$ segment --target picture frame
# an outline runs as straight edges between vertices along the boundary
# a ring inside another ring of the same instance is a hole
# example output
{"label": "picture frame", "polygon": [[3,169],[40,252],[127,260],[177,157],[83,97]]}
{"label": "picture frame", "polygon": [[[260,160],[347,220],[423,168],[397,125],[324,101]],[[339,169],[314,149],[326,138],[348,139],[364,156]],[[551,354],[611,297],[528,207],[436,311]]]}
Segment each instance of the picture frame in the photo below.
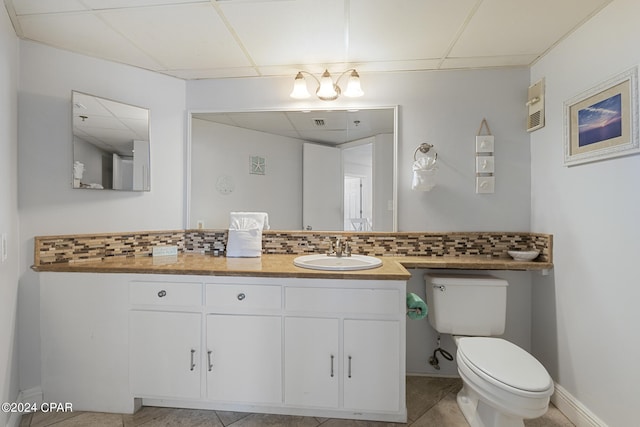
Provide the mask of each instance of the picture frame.
{"label": "picture frame", "polygon": [[570,166],[638,153],[640,149],[638,137],[638,90],[637,86],[638,70],[636,66],[570,99],[564,103],[565,134],[564,149],[564,166]]}

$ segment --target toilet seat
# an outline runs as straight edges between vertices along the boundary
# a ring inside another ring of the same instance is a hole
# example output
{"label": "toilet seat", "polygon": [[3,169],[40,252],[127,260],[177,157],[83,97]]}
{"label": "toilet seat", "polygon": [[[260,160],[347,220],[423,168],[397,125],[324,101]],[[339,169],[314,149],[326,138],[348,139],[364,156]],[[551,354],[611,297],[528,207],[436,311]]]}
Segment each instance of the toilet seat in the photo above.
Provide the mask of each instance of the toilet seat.
{"label": "toilet seat", "polygon": [[553,389],[553,383],[547,371],[537,359],[521,348],[503,339],[486,337],[461,337],[458,342],[458,350],[459,362],[463,363],[478,376],[497,387],[523,397],[532,397],[540,395],[550,395]]}

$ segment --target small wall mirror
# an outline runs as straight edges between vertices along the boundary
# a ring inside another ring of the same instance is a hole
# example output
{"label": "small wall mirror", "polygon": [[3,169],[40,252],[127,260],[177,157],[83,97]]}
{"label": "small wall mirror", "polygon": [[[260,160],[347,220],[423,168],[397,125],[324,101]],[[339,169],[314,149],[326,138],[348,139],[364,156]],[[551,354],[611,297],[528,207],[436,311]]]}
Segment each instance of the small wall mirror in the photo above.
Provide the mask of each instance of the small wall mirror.
{"label": "small wall mirror", "polygon": [[301,230],[396,231],[396,197],[395,161],[397,154],[396,126],[397,107],[379,107],[354,110],[207,112],[192,112],[189,145],[190,154],[187,172],[187,227],[228,228],[229,211],[268,211],[271,228],[279,230]]}
{"label": "small wall mirror", "polygon": [[150,191],[150,154],[149,131],[149,110],[147,109],[79,92],[73,90],[72,95],[73,168],[72,172],[73,188],[90,189],[105,189],[131,191]]}

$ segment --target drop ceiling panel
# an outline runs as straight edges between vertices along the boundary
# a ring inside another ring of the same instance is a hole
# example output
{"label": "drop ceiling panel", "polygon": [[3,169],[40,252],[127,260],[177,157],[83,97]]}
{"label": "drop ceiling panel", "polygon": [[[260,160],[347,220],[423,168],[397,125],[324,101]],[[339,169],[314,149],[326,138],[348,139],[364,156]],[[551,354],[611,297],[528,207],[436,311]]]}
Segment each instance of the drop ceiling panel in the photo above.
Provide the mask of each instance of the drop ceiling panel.
{"label": "drop ceiling panel", "polygon": [[18,36],[71,51],[156,71],[186,79],[293,75],[300,69],[319,75],[326,67],[334,74],[355,66],[366,83],[366,73],[375,72],[516,66],[527,66],[613,0],[541,0],[534,2],[504,0],[298,0],[4,0]]}
{"label": "drop ceiling panel", "polygon": [[299,131],[300,139],[303,139],[307,141],[320,143],[330,145],[338,145],[344,143],[345,141],[349,141],[348,131],[344,130],[309,130],[307,131]]}
{"label": "drop ceiling panel", "polygon": [[208,0],[81,0],[85,4],[91,9],[97,10],[102,9],[132,8],[141,7],[158,6],[176,4],[181,4],[202,3],[206,4],[211,2]]}
{"label": "drop ceiling panel", "polygon": [[340,131],[347,129],[347,120],[344,112],[309,111],[311,112],[292,112],[288,113],[289,119],[293,124],[294,127],[300,132],[315,132],[319,130]]}
{"label": "drop ceiling panel", "polygon": [[442,69],[460,69],[483,68],[506,67],[523,67],[531,65],[536,60],[538,56],[534,54],[532,55],[518,55],[510,56],[490,57],[458,58],[448,58],[443,61],[440,67]]}
{"label": "drop ceiling panel", "polygon": [[441,58],[445,53],[477,0],[444,1],[440,0],[407,0],[399,1],[377,0],[351,0],[349,57],[355,62],[370,61],[394,61],[399,60]]}
{"label": "drop ceiling panel", "polygon": [[241,67],[251,65],[216,12],[209,4],[194,4],[183,6],[170,6],[134,9],[123,9],[100,13],[107,23],[168,69],[221,68]]}
{"label": "drop ceiling panel", "polygon": [[176,70],[174,69],[161,70],[166,74],[188,80],[196,79],[221,78],[256,77],[260,75],[254,67],[239,67],[235,68],[203,68],[181,69]]}
{"label": "drop ceiling panel", "polygon": [[586,18],[611,0],[542,0],[531,2],[496,0],[484,0],[451,52],[452,57],[492,56],[542,54],[557,41],[571,31]]}
{"label": "drop ceiling panel", "polygon": [[427,60],[394,61],[384,62],[386,61],[364,62],[358,64],[357,68],[362,77],[362,72],[383,72],[425,70],[433,70],[438,68],[441,61],[441,59],[431,59]]}
{"label": "drop ceiling panel", "polygon": [[[270,111],[227,113],[194,113],[193,118],[264,132],[315,142],[334,145],[365,138],[374,135],[393,132],[393,119],[389,109],[364,109],[356,111],[347,111],[343,110],[335,111],[317,110],[305,112],[299,111],[290,111],[286,112]],[[324,124],[318,124],[316,120],[322,120]]]}
{"label": "drop ceiling panel", "polygon": [[294,130],[285,113],[281,112],[244,112],[242,113],[229,114],[227,115],[236,126],[258,130],[269,133],[276,133],[279,131],[285,130],[289,131]]}
{"label": "drop ceiling panel", "polygon": [[25,38],[41,42],[48,45],[71,50],[75,52],[149,69],[157,69],[160,65],[151,59],[108,26],[101,20],[92,14],[78,13],[79,14],[28,15],[20,17],[19,21]]}
{"label": "drop ceiling panel", "polygon": [[220,9],[257,65],[305,64],[330,64],[347,60],[345,45],[345,28],[344,5],[343,0],[325,0],[321,2],[310,0],[294,1],[290,1],[251,3],[252,2],[220,2]]}
{"label": "drop ceiling panel", "polygon": [[49,0],[45,1],[41,0],[13,0],[14,9],[15,9],[17,15],[43,13],[52,13],[76,11],[82,11],[88,9],[84,3],[80,0]]}
{"label": "drop ceiling panel", "polygon": [[206,121],[228,125],[234,125],[234,123],[227,113],[193,113],[192,118]]}

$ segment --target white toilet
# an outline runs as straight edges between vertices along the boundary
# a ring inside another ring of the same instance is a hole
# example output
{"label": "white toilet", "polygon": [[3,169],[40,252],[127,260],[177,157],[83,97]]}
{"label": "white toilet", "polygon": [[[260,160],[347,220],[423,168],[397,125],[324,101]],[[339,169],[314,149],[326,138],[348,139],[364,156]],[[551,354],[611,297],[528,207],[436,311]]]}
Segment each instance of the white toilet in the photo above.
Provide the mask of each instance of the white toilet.
{"label": "white toilet", "polygon": [[553,381],[543,366],[531,355],[521,348],[503,339],[490,336],[504,333],[506,314],[506,293],[508,282],[491,276],[467,275],[447,275],[425,274],[426,294],[429,311],[428,318],[431,325],[440,333],[452,334],[457,347],[456,358],[459,373],[463,382],[463,387],[457,396],[457,402],[470,427],[524,427],[523,419],[537,418],[547,411],[550,397],[554,390]]}

